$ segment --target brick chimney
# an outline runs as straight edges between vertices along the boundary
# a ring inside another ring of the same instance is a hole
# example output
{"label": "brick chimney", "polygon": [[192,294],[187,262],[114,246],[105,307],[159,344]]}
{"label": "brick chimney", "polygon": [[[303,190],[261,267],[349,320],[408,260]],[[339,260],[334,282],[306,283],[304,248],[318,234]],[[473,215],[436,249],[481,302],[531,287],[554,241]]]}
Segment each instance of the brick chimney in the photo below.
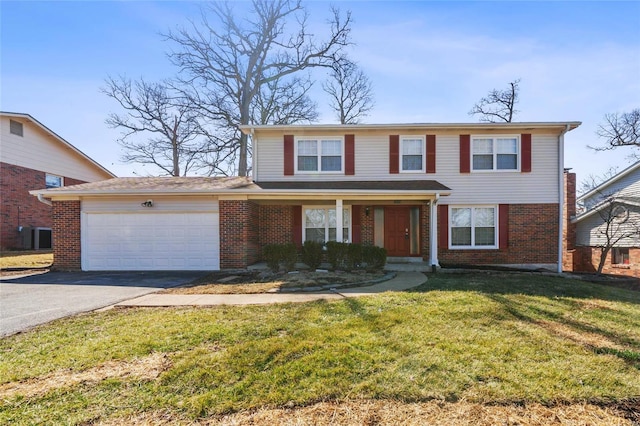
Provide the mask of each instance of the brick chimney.
{"label": "brick chimney", "polygon": [[576,240],[576,225],[570,221],[576,214],[576,174],[571,172],[570,169],[564,169],[564,195],[563,218],[564,223],[563,232],[563,270],[569,271],[573,271],[573,258]]}

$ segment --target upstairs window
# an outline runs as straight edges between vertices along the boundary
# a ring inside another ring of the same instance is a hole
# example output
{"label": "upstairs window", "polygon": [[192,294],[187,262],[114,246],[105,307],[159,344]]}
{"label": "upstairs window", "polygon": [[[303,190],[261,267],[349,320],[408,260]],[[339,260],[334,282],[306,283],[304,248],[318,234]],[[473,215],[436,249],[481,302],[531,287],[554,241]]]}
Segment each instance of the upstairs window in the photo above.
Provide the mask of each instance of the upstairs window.
{"label": "upstairs window", "polygon": [[481,171],[506,170],[517,171],[519,163],[519,141],[517,137],[474,137],[472,140],[472,166],[474,171]]}
{"label": "upstairs window", "polygon": [[424,157],[425,159],[424,151],[425,143],[424,138],[418,137],[402,137],[400,142],[401,150],[401,171],[405,172],[420,171],[424,171]]}
{"label": "upstairs window", "polygon": [[11,120],[10,121],[10,133],[18,136],[23,137],[23,124],[17,121]]}
{"label": "upstairs window", "polygon": [[343,164],[344,152],[343,143],[342,139],[320,138],[298,139],[296,144],[297,154],[297,172],[323,172],[334,173],[343,171]]}
{"label": "upstairs window", "polygon": [[58,188],[63,186],[63,179],[62,177],[50,174],[46,174],[45,182],[46,184],[46,188]]}
{"label": "upstairs window", "polygon": [[497,234],[496,230],[497,216],[497,208],[494,206],[483,207],[452,207],[450,213],[450,239],[452,248],[497,248]]}

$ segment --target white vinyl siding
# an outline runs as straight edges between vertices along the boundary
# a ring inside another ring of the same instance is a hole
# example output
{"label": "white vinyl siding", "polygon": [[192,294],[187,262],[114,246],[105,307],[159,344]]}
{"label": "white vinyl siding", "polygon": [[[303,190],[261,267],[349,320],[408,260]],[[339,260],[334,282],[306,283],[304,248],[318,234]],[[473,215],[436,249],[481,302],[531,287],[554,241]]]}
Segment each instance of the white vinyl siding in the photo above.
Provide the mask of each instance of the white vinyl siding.
{"label": "white vinyl siding", "polygon": [[42,130],[35,124],[28,122],[23,123],[23,136],[18,136],[10,133],[10,118],[1,116],[0,121],[1,140],[0,161],[6,163],[30,169],[42,171],[56,175],[89,182],[107,179],[113,177],[88,161],[69,147],[64,145],[50,134]]}
{"label": "white vinyl siding", "polygon": [[[428,176],[453,190],[446,198],[448,204],[481,204],[489,202],[498,204],[533,203],[559,203],[558,184],[558,136],[532,133],[532,173],[479,173],[461,174],[459,166],[459,134],[450,132],[445,134],[436,134],[436,173]],[[355,165],[356,175],[328,174],[323,175],[299,174],[293,177],[283,175],[284,160],[282,135],[259,136],[255,146],[257,161],[254,179],[258,181],[368,180],[372,181],[389,180],[405,180],[417,177],[425,179],[423,172],[389,174],[389,135],[400,133],[391,129],[385,132],[355,134]]]}
{"label": "white vinyl siding", "polygon": [[[576,223],[576,244],[580,246],[601,246],[606,244],[604,230],[605,226],[603,218],[597,212]],[[622,234],[633,233],[635,229],[634,225],[640,224],[640,207],[632,206],[628,206],[629,212],[629,216],[627,220],[623,225],[619,235]],[[635,237],[625,238],[619,241],[615,246],[624,247],[640,247],[640,235],[636,235]]]}

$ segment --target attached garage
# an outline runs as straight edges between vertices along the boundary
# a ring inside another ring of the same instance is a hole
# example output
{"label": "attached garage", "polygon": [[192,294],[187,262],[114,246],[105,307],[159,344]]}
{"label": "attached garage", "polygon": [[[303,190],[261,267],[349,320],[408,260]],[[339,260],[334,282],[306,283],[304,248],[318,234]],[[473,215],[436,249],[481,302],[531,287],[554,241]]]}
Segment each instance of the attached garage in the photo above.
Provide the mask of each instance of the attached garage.
{"label": "attached garage", "polygon": [[149,207],[140,202],[140,198],[128,198],[122,199],[85,199],[82,203],[81,226],[81,258],[82,270],[88,271],[109,270],[220,270],[220,234],[218,202],[208,197],[204,199],[190,199],[169,197],[154,199]]}

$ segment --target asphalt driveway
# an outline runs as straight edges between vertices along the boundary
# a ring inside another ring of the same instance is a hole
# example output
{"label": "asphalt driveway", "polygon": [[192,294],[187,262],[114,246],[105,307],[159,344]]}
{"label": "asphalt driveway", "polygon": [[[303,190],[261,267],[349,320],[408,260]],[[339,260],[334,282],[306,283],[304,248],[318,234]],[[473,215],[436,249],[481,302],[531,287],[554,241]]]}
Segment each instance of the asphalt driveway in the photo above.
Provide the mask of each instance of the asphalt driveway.
{"label": "asphalt driveway", "polygon": [[0,278],[0,336],[6,336],[60,318],[105,307],[126,300],[187,283],[208,273],[207,272],[179,271],[163,271],[161,272],[51,272],[19,278]]}

